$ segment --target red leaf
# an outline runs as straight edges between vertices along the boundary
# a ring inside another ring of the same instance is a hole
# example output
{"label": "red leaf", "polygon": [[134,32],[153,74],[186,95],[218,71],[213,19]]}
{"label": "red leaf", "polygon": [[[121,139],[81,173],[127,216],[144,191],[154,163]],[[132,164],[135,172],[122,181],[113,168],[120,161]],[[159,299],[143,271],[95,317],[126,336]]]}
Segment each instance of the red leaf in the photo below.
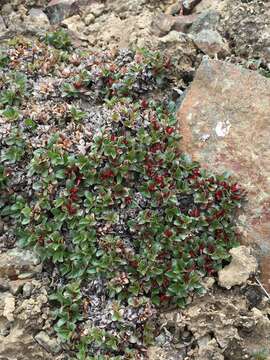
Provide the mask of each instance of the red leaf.
{"label": "red leaf", "polygon": [[174,132],[174,128],[172,127],[167,127],[165,130],[168,135],[170,135]]}
{"label": "red leaf", "polygon": [[148,103],[144,98],[141,102],[141,106],[144,110],[148,108]]}
{"label": "red leaf", "polygon": [[172,236],[173,235],[173,231],[169,229],[168,229],[164,231],[164,235],[168,238]]}
{"label": "red leaf", "polygon": [[148,186],[148,190],[152,192],[156,190],[156,188],[155,184],[151,184]]}
{"label": "red leaf", "polygon": [[220,201],[222,198],[223,194],[222,190],[219,190],[215,192],[215,197],[217,201]]}

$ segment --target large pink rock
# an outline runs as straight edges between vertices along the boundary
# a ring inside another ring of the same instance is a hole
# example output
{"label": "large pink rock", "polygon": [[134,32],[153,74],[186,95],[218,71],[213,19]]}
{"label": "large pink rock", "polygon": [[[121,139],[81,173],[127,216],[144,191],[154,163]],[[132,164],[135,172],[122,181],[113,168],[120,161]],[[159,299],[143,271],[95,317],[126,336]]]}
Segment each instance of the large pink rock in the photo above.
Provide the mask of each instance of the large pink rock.
{"label": "large pink rock", "polygon": [[204,59],[197,72],[194,80],[190,87],[178,113],[180,131],[183,136],[181,146],[184,151],[192,155],[194,159],[199,161],[206,167],[217,173],[228,171],[248,190],[248,199],[244,213],[240,216],[239,225],[243,235],[243,243],[251,245],[257,249],[259,254],[263,256],[262,267],[264,284],[270,290],[270,258],[270,80],[256,73],[231,64],[215,60]]}

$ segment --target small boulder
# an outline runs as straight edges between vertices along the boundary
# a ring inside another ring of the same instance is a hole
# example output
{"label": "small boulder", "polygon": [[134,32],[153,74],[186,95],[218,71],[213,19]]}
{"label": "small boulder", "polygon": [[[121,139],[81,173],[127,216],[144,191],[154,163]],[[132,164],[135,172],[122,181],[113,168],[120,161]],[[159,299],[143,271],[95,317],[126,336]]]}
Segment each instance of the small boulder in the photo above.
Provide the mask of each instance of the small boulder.
{"label": "small boulder", "polygon": [[187,33],[194,22],[197,18],[197,15],[193,14],[191,15],[174,17],[175,19],[174,24],[173,22],[172,30],[175,30],[179,32]]}
{"label": "small boulder", "polygon": [[83,20],[86,26],[90,26],[89,25],[94,23],[95,21],[95,16],[91,13],[87,15]]}
{"label": "small boulder", "polygon": [[49,337],[47,333],[44,331],[40,331],[35,337],[35,339],[38,343],[40,345],[47,351],[50,353],[55,354],[59,353],[61,349],[58,341],[57,340],[57,339]]}
{"label": "small boulder", "polygon": [[200,31],[209,29],[214,30],[216,29],[220,19],[220,14],[218,11],[209,9],[205,11],[198,15],[197,19],[194,21],[190,29],[190,32],[196,34],[194,33],[199,33]]}
{"label": "small boulder", "polygon": [[36,254],[28,250],[25,250],[16,248],[10,250],[5,253],[0,254],[0,278],[8,278],[12,280],[21,279],[31,278],[36,274],[41,272],[42,266],[39,259]]}
{"label": "small boulder", "polygon": [[217,31],[208,29],[209,30],[203,30],[194,36],[194,41],[196,45],[201,51],[210,56],[222,55],[226,55],[229,52],[228,45],[225,41]]}
{"label": "small boulder", "polygon": [[33,8],[29,10],[29,14],[24,20],[25,25],[27,30],[28,30],[36,34],[42,34],[48,31],[50,24],[49,20],[47,16],[41,9]]}
{"label": "small boulder", "polygon": [[70,17],[78,13],[79,12],[79,8],[78,4],[76,0],[54,0],[50,1],[45,10],[46,14],[47,14],[51,24],[58,24],[66,18]]}
{"label": "small boulder", "polygon": [[153,33],[158,36],[163,36],[169,33],[171,29],[174,22],[174,17],[170,15],[166,14],[160,14],[153,20],[152,27]]}
{"label": "small boulder", "polygon": [[218,272],[218,282],[220,286],[224,288],[229,289],[236,285],[242,285],[246,283],[251,274],[255,273],[257,269],[257,262],[254,256],[251,255],[251,248],[244,246],[239,246],[241,247],[234,248],[229,251],[232,257],[231,263],[223,269]]}
{"label": "small boulder", "polygon": [[29,298],[31,295],[32,290],[32,286],[31,282],[28,282],[24,284],[23,287],[23,298]]}
{"label": "small boulder", "polygon": [[152,27],[154,34],[161,37],[161,36],[165,36],[167,34],[172,30],[174,30],[180,32],[187,32],[188,30],[196,19],[198,15],[180,16],[174,16],[167,14],[160,14],[153,20]]}
{"label": "small boulder", "polygon": [[17,279],[19,280],[9,281],[9,290],[12,294],[16,296],[17,295],[22,291],[23,287],[28,281],[27,279],[25,280],[21,280]]}
{"label": "small boulder", "polygon": [[90,5],[86,8],[86,13],[89,14],[93,14],[95,18],[99,17],[100,16],[104,13],[105,9],[105,5],[101,3],[94,3]]}
{"label": "small boulder", "polygon": [[1,294],[0,295],[0,316],[5,318],[9,321],[12,322],[14,319],[15,303],[15,299],[13,295],[8,292],[6,292]]}
{"label": "small boulder", "polygon": [[3,17],[7,17],[8,16],[13,12],[13,8],[11,3],[5,3],[7,4],[3,4],[1,8],[1,13]]}
{"label": "small boulder", "polygon": [[86,40],[86,36],[84,34],[85,25],[81,19],[82,18],[78,15],[74,15],[74,16],[68,18],[63,21],[62,24],[64,24],[68,29],[74,33],[78,39],[82,40]]}

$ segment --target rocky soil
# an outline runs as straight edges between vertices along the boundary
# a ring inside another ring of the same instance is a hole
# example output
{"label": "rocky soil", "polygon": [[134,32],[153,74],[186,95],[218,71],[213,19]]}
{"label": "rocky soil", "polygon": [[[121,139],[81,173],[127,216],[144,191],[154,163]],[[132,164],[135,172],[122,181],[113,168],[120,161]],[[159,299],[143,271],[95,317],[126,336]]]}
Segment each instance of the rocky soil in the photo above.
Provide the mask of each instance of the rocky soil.
{"label": "rocky soil", "polygon": [[[165,51],[178,64],[179,76],[175,81],[174,96],[180,106],[184,98],[185,93],[205,55],[231,63],[238,64],[269,77],[270,71],[270,2],[261,0],[208,0],[175,2],[171,1],[119,0],[94,1],[88,0],[75,0],[31,1],[31,0],[0,1],[0,39],[3,43],[7,40],[19,35],[30,38],[43,36],[50,30],[62,27],[68,30],[75,46],[94,50],[115,51],[119,48],[144,47]],[[183,310],[169,309],[159,317],[160,332],[156,339],[156,345],[148,349],[146,357],[150,359],[217,360],[270,359],[270,310],[269,297],[257,277],[257,263],[253,251],[248,248],[242,247],[232,251],[232,263],[219,273],[218,279],[208,278],[204,281],[207,292],[203,297],[198,297]],[[48,295],[51,279],[34,253],[17,248],[14,240],[4,222],[0,219],[0,360],[69,359],[69,355],[60,345],[52,329],[53,321],[50,314]],[[84,147],[84,139],[76,138],[71,129],[67,129],[67,136],[78,140],[79,146]],[[99,113],[102,122],[102,114],[96,109],[90,109],[94,114]],[[50,110],[44,105],[44,114]],[[48,130],[45,125],[43,129],[44,134]],[[39,86],[37,93],[42,90]],[[28,112],[35,111],[29,108]]]}

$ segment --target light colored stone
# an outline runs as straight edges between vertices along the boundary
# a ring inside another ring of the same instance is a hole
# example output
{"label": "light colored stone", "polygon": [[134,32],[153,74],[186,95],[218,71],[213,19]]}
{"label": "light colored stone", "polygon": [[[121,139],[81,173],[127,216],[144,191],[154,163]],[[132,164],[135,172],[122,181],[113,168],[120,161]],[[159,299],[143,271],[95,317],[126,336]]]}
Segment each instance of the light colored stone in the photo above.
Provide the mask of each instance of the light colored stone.
{"label": "light colored stone", "polygon": [[0,254],[0,277],[4,278],[8,278],[12,280],[16,280],[20,277],[24,277],[23,275],[28,278],[35,275],[37,273],[41,272],[42,268],[40,261],[37,256],[32,251],[26,250],[16,248],[11,250],[10,250],[5,253]]}
{"label": "light colored stone", "polygon": [[50,24],[49,20],[47,16],[41,9],[33,8],[29,10],[29,15],[24,19],[24,23],[27,29],[28,30],[34,33],[39,34],[45,33],[49,29],[50,25]]}
{"label": "light colored stone", "polygon": [[80,16],[81,15],[74,15],[74,16],[67,18],[63,21],[62,20],[62,24],[66,25],[68,29],[75,33],[78,38],[78,39],[85,40],[86,40],[86,37],[83,33],[85,26],[85,25]]}
{"label": "light colored stone", "polygon": [[165,351],[161,348],[153,346],[154,347],[150,347],[147,352],[148,358],[150,360],[167,360],[167,355]]}
{"label": "light colored stone", "polygon": [[9,321],[13,321],[14,319],[15,303],[15,299],[13,295],[7,292],[0,294],[0,316],[2,316],[8,320]]}
{"label": "light colored stone", "polygon": [[215,278],[213,277],[207,277],[202,279],[202,284],[205,289],[208,290],[212,289],[213,285],[214,287],[215,282]]}
{"label": "light colored stone", "polygon": [[61,349],[58,341],[54,338],[50,338],[46,332],[42,331],[35,336],[35,340],[47,351],[53,354],[55,354],[59,353]]}
{"label": "light colored stone", "polygon": [[20,32],[24,31],[24,26],[21,15],[19,12],[12,11],[6,19],[6,23],[9,31]]}
{"label": "light colored stone", "polygon": [[155,346],[153,346],[149,348],[147,352],[147,359],[150,360],[184,360],[184,358],[183,354],[181,350],[179,351],[175,349],[166,349],[161,347]]}
{"label": "light colored stone", "polygon": [[165,14],[172,15],[179,15],[181,9],[181,5],[180,1],[176,1],[176,2],[172,4],[166,9]]}
{"label": "light colored stone", "polygon": [[199,359],[210,360],[224,360],[224,356],[223,356],[216,340],[215,339],[211,339],[207,344],[208,345],[199,348],[199,353],[198,351],[199,358],[198,356]]}
{"label": "light colored stone", "polygon": [[151,38],[150,28],[152,20],[152,15],[149,11],[145,11],[144,13],[138,16],[131,16],[127,19],[122,19],[114,14],[108,14],[105,22],[101,24],[96,21],[93,25],[89,26],[91,33],[88,38],[90,42],[101,48],[111,49],[116,48],[126,48],[132,45],[136,46],[139,40],[144,40],[148,41],[152,39]]}
{"label": "light colored stone", "polygon": [[95,16],[91,13],[87,15],[84,19],[85,26],[86,24],[87,26],[94,23],[95,21]]}
{"label": "light colored stone", "polygon": [[201,13],[207,10],[213,10],[222,11],[231,0],[203,0],[194,8],[194,12],[197,13]]}
{"label": "light colored stone", "polygon": [[29,298],[31,295],[32,290],[32,286],[31,282],[28,282],[24,284],[23,287],[23,297],[25,298]]}
{"label": "light colored stone", "polygon": [[13,11],[13,8],[11,3],[7,3],[3,5],[1,9],[1,12],[2,16],[7,17],[5,16],[9,16]]}
{"label": "light colored stone", "polygon": [[86,10],[86,13],[90,14],[90,13],[94,15],[95,17],[96,18],[102,15],[105,9],[105,5],[101,3],[95,2],[97,3],[94,3],[88,6]]}
{"label": "light colored stone", "polygon": [[225,55],[229,53],[228,45],[226,42],[220,35],[217,31],[212,30],[208,29],[209,30],[203,30],[194,36],[194,41],[197,47],[206,54],[210,56],[221,55]]}
{"label": "light colored stone", "polygon": [[205,58],[197,71],[195,78],[184,99],[178,112],[179,130],[182,135],[180,146],[183,151],[192,155],[193,159],[200,162],[202,166],[217,173],[229,171],[232,175],[247,191],[247,201],[244,205],[244,212],[239,218],[238,225],[242,243],[257,248],[259,254],[265,257],[261,268],[265,280],[270,277],[270,246],[270,214],[269,210],[270,198],[269,194],[270,182],[270,147],[269,142],[270,124],[269,120],[270,98],[270,80],[260,75],[256,72],[247,70],[239,66]]}
{"label": "light colored stone", "polygon": [[0,359],[3,360],[51,360],[52,358],[51,354],[50,354],[37,344],[37,342],[33,339],[33,335],[27,331],[24,327],[24,323],[15,323],[6,334],[6,336],[0,336]]}
{"label": "light colored stone", "polygon": [[223,269],[218,272],[218,281],[219,285],[227,289],[229,289],[236,285],[241,285],[246,283],[251,274],[255,273],[258,265],[256,260],[251,254],[251,248],[244,246],[239,246],[241,247],[234,248],[229,251],[232,257],[231,263]]}

